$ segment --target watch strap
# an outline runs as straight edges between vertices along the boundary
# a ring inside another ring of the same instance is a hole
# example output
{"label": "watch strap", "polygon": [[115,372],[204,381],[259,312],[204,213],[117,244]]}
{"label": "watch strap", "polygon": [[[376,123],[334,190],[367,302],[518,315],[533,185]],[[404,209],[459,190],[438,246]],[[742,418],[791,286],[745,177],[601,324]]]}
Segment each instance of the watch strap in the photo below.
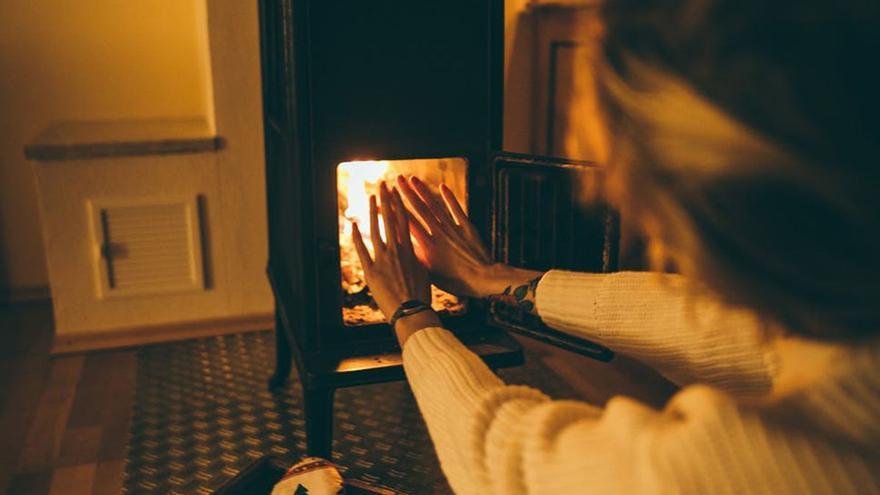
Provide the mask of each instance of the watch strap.
{"label": "watch strap", "polygon": [[398,320],[403,317],[409,316],[424,311],[433,309],[427,304],[421,300],[414,299],[403,302],[389,319],[389,325],[393,328]]}

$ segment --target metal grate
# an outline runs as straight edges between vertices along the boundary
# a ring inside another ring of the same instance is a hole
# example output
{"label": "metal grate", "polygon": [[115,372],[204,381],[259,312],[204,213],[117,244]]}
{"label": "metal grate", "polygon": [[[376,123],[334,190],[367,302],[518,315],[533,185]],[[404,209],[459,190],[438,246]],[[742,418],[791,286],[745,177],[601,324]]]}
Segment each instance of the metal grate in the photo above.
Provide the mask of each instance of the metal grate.
{"label": "metal grate", "polygon": [[601,170],[588,164],[506,158],[495,161],[496,175],[495,222],[494,229],[496,256],[504,263],[542,271],[555,268],[594,272],[608,272],[616,269],[617,251],[617,226],[616,215],[604,202],[602,196]]}
{"label": "metal grate", "polygon": [[[493,234],[496,259],[510,265],[542,271],[557,269],[592,272],[610,272],[617,269],[618,237],[618,222],[616,214],[603,200],[603,175],[601,169],[584,162],[575,163],[552,159],[537,159],[530,156],[505,154],[494,161],[495,186]],[[601,361],[610,361],[614,355],[612,351],[598,344],[547,327],[537,316],[525,313],[512,320],[499,312],[491,311],[490,321],[504,328]]]}

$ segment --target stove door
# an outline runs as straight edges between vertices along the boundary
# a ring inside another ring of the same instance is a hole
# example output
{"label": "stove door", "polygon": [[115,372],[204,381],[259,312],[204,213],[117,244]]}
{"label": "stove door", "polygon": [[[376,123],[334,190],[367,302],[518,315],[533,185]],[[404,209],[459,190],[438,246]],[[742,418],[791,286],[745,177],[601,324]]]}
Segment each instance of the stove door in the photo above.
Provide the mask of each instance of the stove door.
{"label": "stove door", "polygon": [[[602,169],[591,163],[506,153],[495,155],[492,166],[493,188],[492,229],[493,249],[496,260],[515,266],[543,271],[557,269],[603,273],[617,271],[619,231],[618,215],[604,200],[604,175]],[[603,361],[613,358],[613,352],[601,345],[560,332],[546,326],[536,317],[508,319],[489,309],[489,318],[492,323],[524,335]]]}

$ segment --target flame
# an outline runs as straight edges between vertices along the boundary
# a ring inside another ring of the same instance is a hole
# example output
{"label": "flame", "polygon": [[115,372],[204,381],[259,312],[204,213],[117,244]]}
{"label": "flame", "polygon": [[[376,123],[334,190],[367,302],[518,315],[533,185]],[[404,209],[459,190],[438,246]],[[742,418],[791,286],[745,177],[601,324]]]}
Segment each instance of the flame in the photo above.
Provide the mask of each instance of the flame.
{"label": "flame", "polygon": [[[344,197],[344,209],[340,218],[340,236],[345,236],[346,242],[350,242],[353,222],[357,222],[365,241],[371,240],[372,234],[369,219],[369,197],[374,194],[378,195],[378,185],[383,180],[388,180],[389,162],[385,161],[356,161],[341,163],[338,170],[338,193]],[[367,241],[368,249],[372,250],[372,246]],[[384,229],[380,222],[380,231]],[[384,231],[380,234],[384,237]]]}
{"label": "flame", "polygon": [[[369,217],[369,197],[379,192],[379,183],[383,180],[392,180],[392,168],[388,161],[353,161],[339,164],[337,175],[337,187],[340,212],[339,219],[339,234],[343,275],[343,287],[347,292],[352,293],[362,290],[365,285],[363,270],[352,240],[352,222],[357,223],[368,249],[372,255],[372,235]],[[384,237],[384,229],[380,221],[380,235]]]}

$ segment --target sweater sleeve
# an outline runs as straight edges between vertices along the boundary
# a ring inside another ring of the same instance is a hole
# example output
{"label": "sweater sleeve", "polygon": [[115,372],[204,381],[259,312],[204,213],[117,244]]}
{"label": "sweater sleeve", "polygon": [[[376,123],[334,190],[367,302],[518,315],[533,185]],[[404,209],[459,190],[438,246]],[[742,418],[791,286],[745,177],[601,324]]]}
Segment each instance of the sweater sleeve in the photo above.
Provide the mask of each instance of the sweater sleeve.
{"label": "sweater sleeve", "polygon": [[553,270],[547,273],[538,286],[536,296],[537,311],[546,324],[561,331],[603,344],[617,352],[634,357],[653,367],[679,385],[705,383],[739,396],[762,395],[771,389],[776,360],[770,347],[762,336],[762,323],[752,312],[732,308],[709,296],[693,293],[682,276],[640,272],[623,272],[612,274],[589,274]]}
{"label": "sweater sleeve", "polygon": [[[474,494],[658,493],[808,493],[819,487],[842,486],[853,473],[866,480],[868,470],[859,459],[847,465],[846,454],[815,442],[798,433],[775,428],[755,413],[740,409],[730,396],[705,386],[687,387],[677,394],[661,412],[627,398],[616,397],[602,410],[581,402],[551,400],[537,390],[522,386],[507,386],[449,332],[441,328],[427,328],[409,338],[402,354],[406,374],[435,446],[443,470],[453,490],[459,495]],[[821,459],[832,461],[834,470],[816,468]]]}

